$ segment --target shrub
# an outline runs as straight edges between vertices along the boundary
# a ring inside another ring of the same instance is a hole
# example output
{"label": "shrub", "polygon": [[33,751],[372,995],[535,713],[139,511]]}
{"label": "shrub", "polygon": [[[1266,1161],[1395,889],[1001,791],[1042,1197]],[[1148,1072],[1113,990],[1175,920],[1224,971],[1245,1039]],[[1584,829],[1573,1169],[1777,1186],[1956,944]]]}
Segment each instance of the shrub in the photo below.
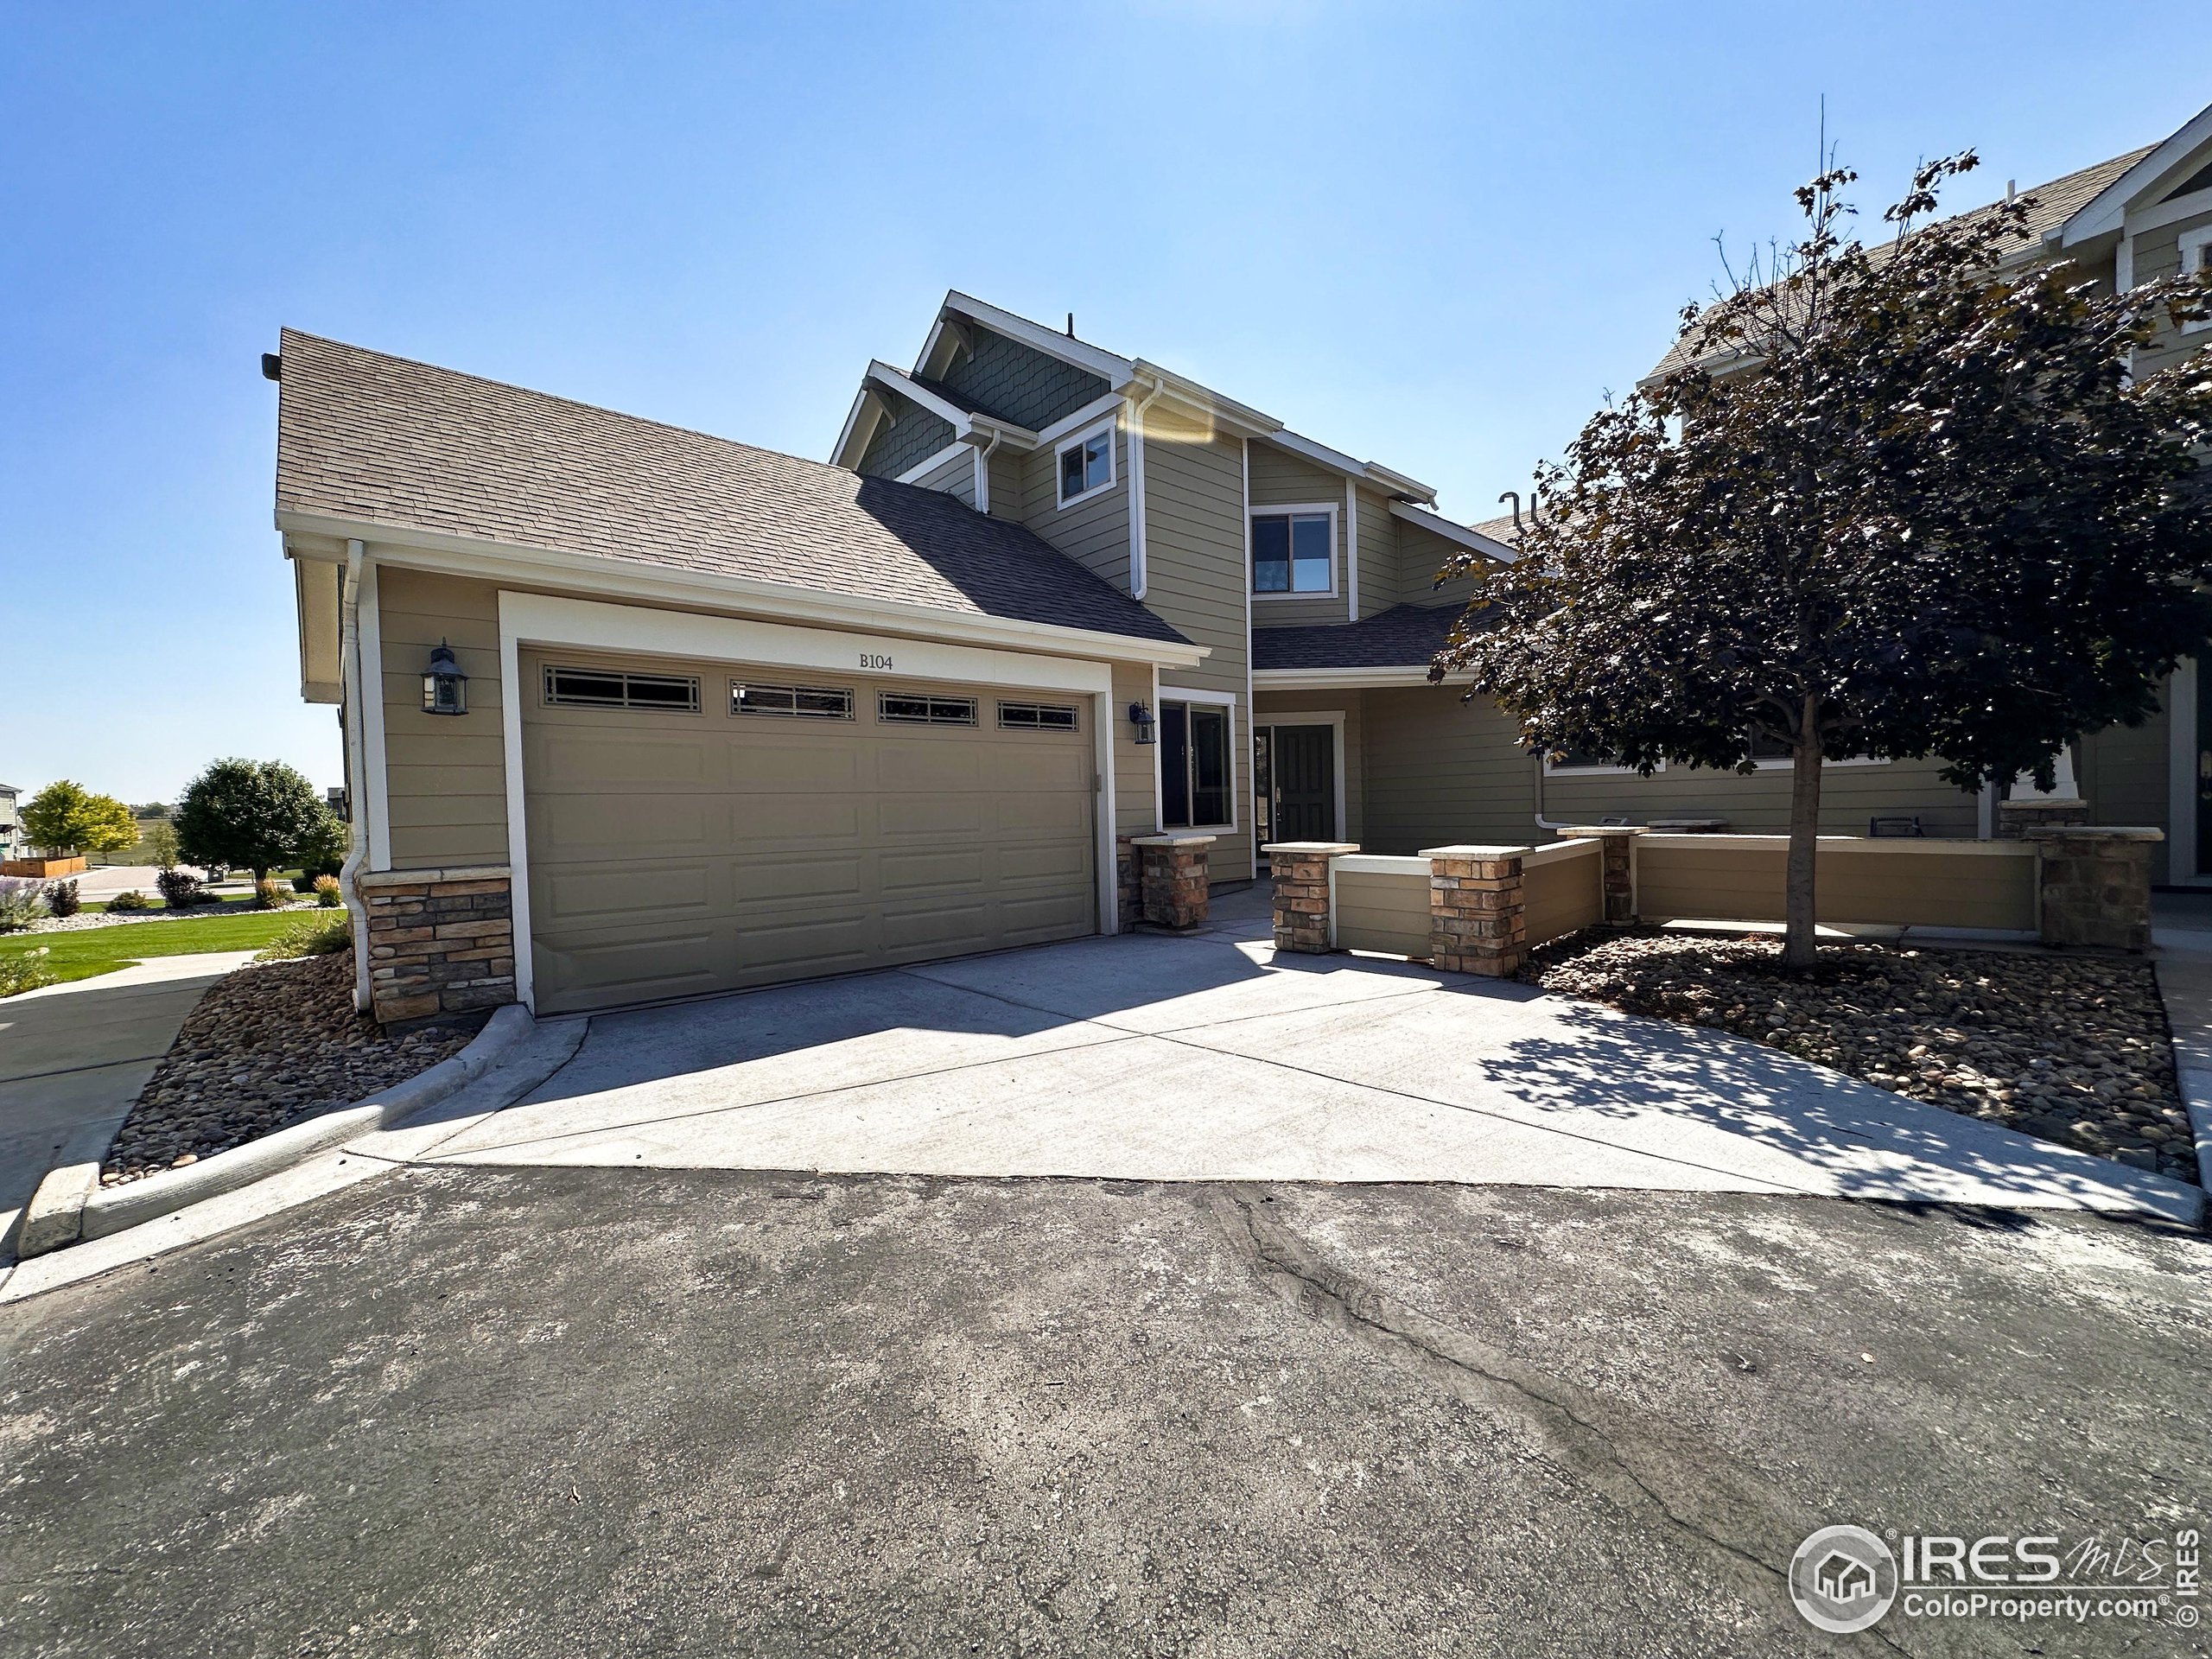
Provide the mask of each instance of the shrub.
{"label": "shrub", "polygon": [[27,928],[44,912],[45,906],[43,885],[37,880],[25,878],[0,877],[0,932],[17,931]]}
{"label": "shrub", "polygon": [[182,868],[161,869],[156,877],[156,886],[165,904],[171,909],[187,909],[207,902],[209,896],[199,877]]}
{"label": "shrub", "polygon": [[46,961],[48,952],[44,947],[35,950],[0,957],[0,998],[9,997],[54,982],[56,977]]}
{"label": "shrub", "polygon": [[137,890],[127,890],[113,896],[106,902],[109,912],[149,911],[153,904],[143,893]]}
{"label": "shrub", "polygon": [[289,901],[289,896],[287,882],[274,877],[264,877],[255,881],[251,903],[253,908],[262,910],[283,908]]}
{"label": "shrub", "polygon": [[271,961],[338,953],[349,950],[352,944],[350,919],[343,914],[336,917],[307,917],[295,922],[274,938],[255,960]]}
{"label": "shrub", "polygon": [[326,908],[340,907],[343,901],[341,887],[337,876],[330,874],[323,874],[315,877],[312,886],[318,905]]}
{"label": "shrub", "polygon": [[78,881],[73,880],[51,883],[45,896],[49,911],[55,918],[65,918],[77,914],[82,909]]}

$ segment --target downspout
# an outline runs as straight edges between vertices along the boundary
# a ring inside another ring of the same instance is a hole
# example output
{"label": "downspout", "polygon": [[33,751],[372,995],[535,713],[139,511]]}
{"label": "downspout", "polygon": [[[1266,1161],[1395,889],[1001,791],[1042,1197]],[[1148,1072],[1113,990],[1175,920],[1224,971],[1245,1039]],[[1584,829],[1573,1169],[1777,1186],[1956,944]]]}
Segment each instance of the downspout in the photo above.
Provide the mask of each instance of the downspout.
{"label": "downspout", "polygon": [[1146,411],[1164,390],[1164,382],[1155,381],[1141,401],[1131,403],[1128,444],[1129,473],[1128,508],[1130,518],[1130,594],[1132,598],[1142,601],[1147,591],[1143,454],[1143,421]]}
{"label": "downspout", "polygon": [[370,1012],[372,1005],[366,909],[358,880],[368,857],[366,830],[365,747],[360,718],[361,671],[358,618],[358,590],[365,550],[361,540],[349,540],[342,582],[340,649],[344,731],[347,776],[349,852],[338,877],[350,906],[356,982],[353,1001],[358,1012]]}
{"label": "downspout", "polygon": [[1531,757],[1535,768],[1534,779],[1535,823],[1541,829],[1554,830],[1579,827],[1570,821],[1551,819],[1545,815],[1545,775],[1542,753],[1539,751]]}
{"label": "downspout", "polygon": [[994,428],[988,444],[976,451],[976,457],[975,483],[977,512],[988,515],[990,509],[988,467],[992,455],[1002,442],[1005,435],[1002,429]]}

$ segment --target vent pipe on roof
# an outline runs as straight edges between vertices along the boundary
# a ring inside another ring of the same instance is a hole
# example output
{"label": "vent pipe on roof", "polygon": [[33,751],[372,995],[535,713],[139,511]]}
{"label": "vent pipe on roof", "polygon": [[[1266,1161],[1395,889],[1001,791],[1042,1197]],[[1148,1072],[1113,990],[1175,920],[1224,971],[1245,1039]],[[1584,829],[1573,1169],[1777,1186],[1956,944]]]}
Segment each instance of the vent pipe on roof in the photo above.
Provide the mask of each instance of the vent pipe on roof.
{"label": "vent pipe on roof", "polygon": [[1071,310],[1066,315],[1066,323],[1065,331],[1067,338],[1071,340],[1076,338],[1076,334],[1073,314]]}
{"label": "vent pipe on roof", "polygon": [[1520,493],[1516,491],[1508,491],[1501,493],[1498,499],[1500,502],[1511,501],[1515,529],[1517,535],[1522,530],[1522,510]]}
{"label": "vent pipe on roof", "polygon": [[2007,185],[2006,200],[2008,205],[2013,202],[2017,195],[2016,181],[2008,179]]}

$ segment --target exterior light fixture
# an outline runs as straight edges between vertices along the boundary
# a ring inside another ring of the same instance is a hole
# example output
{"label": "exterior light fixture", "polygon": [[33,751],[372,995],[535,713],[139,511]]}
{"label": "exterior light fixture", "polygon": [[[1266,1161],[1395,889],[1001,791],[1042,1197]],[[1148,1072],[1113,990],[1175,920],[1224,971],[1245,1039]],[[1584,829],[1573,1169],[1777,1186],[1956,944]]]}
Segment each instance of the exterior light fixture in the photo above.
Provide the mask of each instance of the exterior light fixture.
{"label": "exterior light fixture", "polygon": [[440,645],[432,651],[429,670],[423,676],[423,707],[425,713],[443,715],[461,715],[467,712],[467,683],[468,677],[459,668],[450,647],[442,639]]}
{"label": "exterior light fixture", "polygon": [[1154,715],[1142,701],[1131,702],[1128,710],[1128,718],[1135,732],[1135,741],[1141,746],[1154,744],[1155,739],[1155,726]]}

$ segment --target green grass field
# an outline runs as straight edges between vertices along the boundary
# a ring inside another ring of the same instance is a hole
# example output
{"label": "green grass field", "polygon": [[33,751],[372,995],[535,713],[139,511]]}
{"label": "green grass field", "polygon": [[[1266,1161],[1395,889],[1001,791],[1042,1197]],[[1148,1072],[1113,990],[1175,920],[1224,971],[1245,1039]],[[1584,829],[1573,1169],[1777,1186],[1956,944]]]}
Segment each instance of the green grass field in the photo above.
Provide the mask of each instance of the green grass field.
{"label": "green grass field", "polygon": [[303,916],[318,912],[294,909],[105,927],[46,934],[19,934],[0,937],[0,959],[47,948],[46,963],[57,981],[79,980],[111,972],[136,962],[158,957],[261,949]]}

